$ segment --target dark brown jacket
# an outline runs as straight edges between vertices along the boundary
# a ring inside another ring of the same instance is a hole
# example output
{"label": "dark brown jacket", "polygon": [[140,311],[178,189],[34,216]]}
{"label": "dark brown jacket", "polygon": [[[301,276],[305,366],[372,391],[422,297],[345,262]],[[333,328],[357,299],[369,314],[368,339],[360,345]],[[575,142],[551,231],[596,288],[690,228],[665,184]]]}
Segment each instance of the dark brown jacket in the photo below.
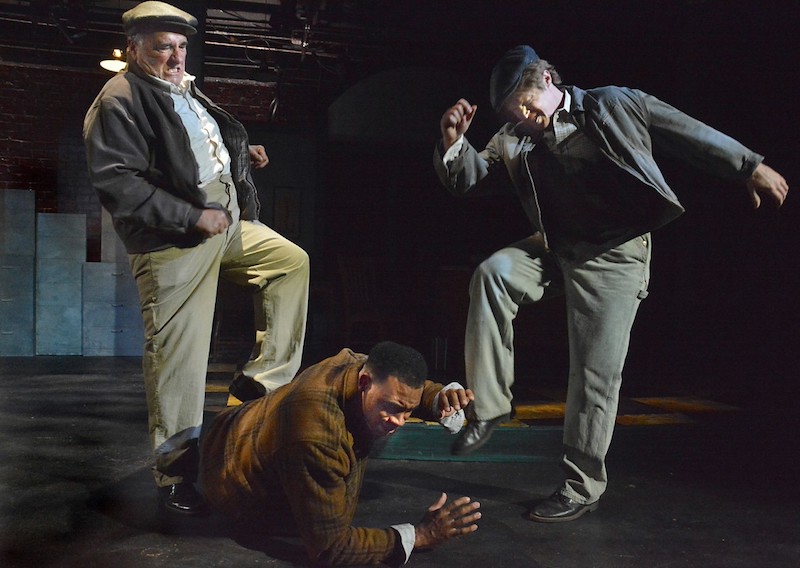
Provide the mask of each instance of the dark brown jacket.
{"label": "dark brown jacket", "polygon": [[[344,348],[339,354],[305,370],[290,383],[257,400],[224,410],[216,417],[202,441],[201,482],[210,504],[230,515],[262,522],[265,532],[284,533],[293,525],[302,537],[311,560],[322,565],[361,565],[385,562],[401,549],[397,531],[390,529],[351,527],[370,449],[368,437],[362,434],[363,422],[360,392],[357,387],[358,374],[367,358]],[[431,409],[442,385],[426,381],[418,415],[426,420],[437,420]]]}
{"label": "dark brown jacket", "polygon": [[[194,228],[204,208],[224,209],[221,204],[205,203],[205,194],[199,187],[199,171],[186,130],[174,108],[169,89],[130,63],[128,71],[118,74],[107,82],[90,107],[85,118],[83,132],[90,178],[102,204],[112,216],[115,228],[129,253],[143,253],[175,246],[184,248],[198,245],[204,237]],[[236,189],[242,220],[258,220],[259,206],[256,189],[251,176],[248,135],[243,125],[230,114],[215,104],[198,90],[192,82],[191,93],[218,123],[225,146],[231,157],[231,173]]]}

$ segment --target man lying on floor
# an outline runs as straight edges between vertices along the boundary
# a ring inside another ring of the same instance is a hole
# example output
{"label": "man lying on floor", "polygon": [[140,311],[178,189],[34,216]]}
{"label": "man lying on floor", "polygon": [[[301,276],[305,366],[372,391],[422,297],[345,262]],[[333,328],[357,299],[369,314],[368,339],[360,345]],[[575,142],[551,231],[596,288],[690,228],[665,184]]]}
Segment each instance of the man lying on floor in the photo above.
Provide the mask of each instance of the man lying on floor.
{"label": "man lying on floor", "polygon": [[312,563],[325,566],[387,563],[394,566],[407,562],[413,549],[428,548],[476,530],[480,504],[465,496],[448,503],[444,492],[416,525],[403,524],[384,529],[351,527],[369,453],[414,414],[426,420],[437,420],[453,432],[462,429],[465,408],[475,396],[455,382],[445,386],[426,380],[427,366],[421,354],[411,348],[390,342],[381,342],[365,355],[346,350],[305,370],[291,382],[261,398],[221,411],[202,438],[201,485],[211,506],[254,527],[263,526],[265,534],[300,534]]}

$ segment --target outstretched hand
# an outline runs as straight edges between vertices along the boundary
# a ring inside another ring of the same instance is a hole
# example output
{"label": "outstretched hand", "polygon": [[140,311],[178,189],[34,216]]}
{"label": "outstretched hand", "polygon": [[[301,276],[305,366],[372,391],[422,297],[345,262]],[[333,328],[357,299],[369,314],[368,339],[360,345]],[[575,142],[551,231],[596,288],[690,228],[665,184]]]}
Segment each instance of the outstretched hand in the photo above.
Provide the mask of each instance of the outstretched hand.
{"label": "outstretched hand", "polygon": [[430,506],[422,520],[415,528],[415,549],[433,547],[453,538],[476,531],[479,527],[474,522],[481,518],[481,513],[476,510],[480,507],[480,502],[471,502],[470,498],[465,496],[446,504],[447,495],[443,492],[437,502]]}
{"label": "outstretched hand", "polygon": [[440,121],[440,127],[445,151],[463,134],[467,131],[477,110],[477,105],[472,105],[464,99],[460,99],[456,104],[445,111]]}
{"label": "outstretched hand", "polygon": [[754,208],[759,208],[761,204],[762,196],[767,198],[774,203],[776,207],[780,207],[786,199],[788,192],[788,184],[782,175],[763,163],[760,163],[756,168],[753,174],[746,184]]}

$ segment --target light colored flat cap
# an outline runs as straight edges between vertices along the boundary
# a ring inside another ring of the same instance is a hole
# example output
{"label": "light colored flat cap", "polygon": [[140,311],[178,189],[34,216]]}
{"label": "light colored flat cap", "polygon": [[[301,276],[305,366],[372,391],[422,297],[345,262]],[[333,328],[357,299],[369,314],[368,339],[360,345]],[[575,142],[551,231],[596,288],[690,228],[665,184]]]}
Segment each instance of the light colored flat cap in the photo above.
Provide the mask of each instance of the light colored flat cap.
{"label": "light colored flat cap", "polygon": [[143,32],[164,31],[176,32],[188,36],[196,33],[197,20],[194,16],[167,3],[158,1],[144,1],[124,13],[122,17],[123,27],[127,35]]}

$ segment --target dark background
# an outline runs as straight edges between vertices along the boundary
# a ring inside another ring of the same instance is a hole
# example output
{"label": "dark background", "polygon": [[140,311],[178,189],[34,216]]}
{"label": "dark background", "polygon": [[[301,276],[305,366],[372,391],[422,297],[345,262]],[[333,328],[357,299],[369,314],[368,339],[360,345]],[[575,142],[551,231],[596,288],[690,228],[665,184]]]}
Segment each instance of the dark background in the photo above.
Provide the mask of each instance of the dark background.
{"label": "dark background", "polygon": [[[488,104],[488,77],[494,61],[510,46],[526,42],[558,67],[565,82],[583,87],[612,84],[641,88],[738,139],[761,154],[792,183],[798,178],[798,121],[794,107],[793,80],[797,59],[798,2],[780,2],[763,8],[754,3],[688,2],[595,3],[547,2],[437,3],[437,10],[416,21],[420,34],[430,37],[437,70],[417,69],[417,80],[386,81],[355,108],[370,115],[366,149],[331,144],[326,178],[332,199],[342,210],[327,219],[333,224],[349,218],[351,230],[338,234],[327,257],[342,249],[375,251],[411,270],[424,269],[408,283],[409,302],[427,303],[426,315],[448,314],[433,321],[434,334],[459,339],[459,316],[466,308],[466,276],[456,270],[436,271],[437,266],[470,266],[493,251],[529,233],[516,201],[457,200],[438,188],[429,161],[440,113],[461,96],[480,106],[469,136],[475,145],[483,144],[498,126]],[[790,198],[780,213],[768,206],[753,212],[743,188],[708,177],[684,165],[661,159],[664,173],[688,211],[681,219],[654,234],[653,282],[634,329],[625,382],[627,392],[682,392],[732,400],[738,404],[794,404],[798,266],[795,199]],[[517,324],[517,373],[519,382],[564,384],[566,354],[563,315],[558,301],[553,305],[523,309]],[[439,288],[429,286],[431,275],[439,275]],[[355,171],[337,165],[359,163]]]}
{"label": "dark background", "polygon": [[[363,326],[359,346],[343,326],[347,311],[339,258],[369,257],[367,272],[380,281],[384,308],[396,318],[388,335],[421,348],[439,374],[459,378],[467,280],[474,265],[496,249],[528,234],[530,228],[514,198],[457,200],[438,184],[431,163],[440,114],[461,96],[480,106],[468,138],[479,147],[499,126],[488,105],[488,77],[496,58],[515,44],[528,43],[558,68],[565,83],[586,88],[613,83],[642,89],[734,137],[761,154],[793,185],[799,178],[795,81],[800,3],[791,0],[772,3],[687,0],[639,2],[535,1],[443,1],[429,2],[327,2],[327,15],[341,19],[335,31],[352,36],[342,56],[314,67],[315,82],[297,61],[282,62],[276,76],[271,62],[262,76],[254,71],[230,92],[213,80],[235,66],[207,64],[214,54],[197,48],[190,56],[207,59],[199,71],[211,98],[236,111],[256,141],[265,144],[273,163],[257,175],[264,206],[261,219],[291,236],[312,254],[313,284],[307,359],[313,361],[350,343],[361,349],[379,337]],[[654,234],[653,280],[634,329],[624,387],[630,393],[686,393],[760,407],[796,406],[796,380],[798,260],[797,211],[793,194],[779,213],[767,205],[754,213],[743,188],[662,158],[665,175],[688,211],[682,218]],[[89,206],[64,203],[64,195],[82,182],[64,172],[84,172],[80,157],[40,164],[18,155],[21,142],[56,145],[79,146],[82,115],[107,76],[84,67],[76,49],[91,50],[85,39],[63,40],[63,34],[36,34],[24,40],[55,47],[55,55],[18,55],[7,40],[0,51],[4,134],[0,187],[37,190],[37,210],[71,212]],[[517,323],[518,383],[564,386],[566,351],[562,306],[557,302],[523,310]],[[225,296],[225,332],[233,336],[249,329],[247,311],[235,294]],[[37,112],[51,127],[11,133],[14,125]],[[282,2],[284,12],[295,15],[319,2]],[[18,80],[33,69],[46,72],[48,85]],[[436,338],[448,338],[446,366],[433,347]],[[279,94],[277,113],[264,118],[263,109]],[[183,6],[244,5],[236,2],[199,2]],[[50,2],[50,6],[75,5],[90,6],[91,2]],[[241,102],[249,94],[268,93],[257,101]],[[52,89],[71,85],[60,101]],[[29,106],[17,112],[23,98]]]}

